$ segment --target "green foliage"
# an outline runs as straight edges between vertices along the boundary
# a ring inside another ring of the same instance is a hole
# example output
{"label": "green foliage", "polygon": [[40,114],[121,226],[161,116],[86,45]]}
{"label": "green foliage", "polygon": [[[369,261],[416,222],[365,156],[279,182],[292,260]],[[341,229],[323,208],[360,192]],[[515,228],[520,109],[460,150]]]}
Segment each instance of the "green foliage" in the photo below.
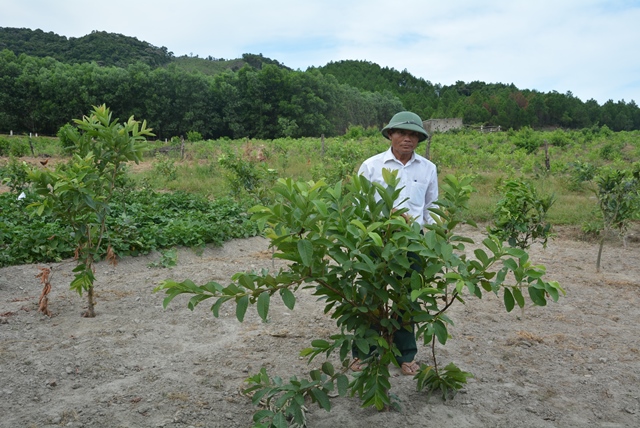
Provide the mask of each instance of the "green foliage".
{"label": "green foliage", "polygon": [[540,242],[545,248],[548,240],[552,235],[551,231],[552,227],[547,221],[548,212],[555,201],[555,195],[539,196],[534,186],[528,181],[514,179],[506,181],[499,189],[503,197],[498,202],[494,212],[493,226],[488,227],[489,233],[509,243],[510,246],[526,249],[536,242]]}
{"label": "green foliage", "polygon": [[154,268],[162,267],[163,268],[171,268],[177,265],[177,251],[174,247],[161,252],[160,260],[157,262],[153,262],[148,265],[149,267]]}
{"label": "green foliage", "polygon": [[0,156],[8,156],[21,157],[30,154],[30,148],[27,141],[22,138],[0,138]]}
{"label": "green foliage", "polygon": [[593,179],[595,186],[594,191],[598,201],[599,223],[592,223],[591,227],[597,231],[597,226],[601,227],[600,232],[602,232],[596,266],[596,270],[600,271],[600,264],[605,234],[615,229],[619,235],[624,236],[631,221],[640,217],[640,163],[636,163],[631,170],[619,170],[608,167],[601,168]]}
{"label": "green foliage", "polygon": [[[296,305],[295,291],[307,287],[325,304],[325,312],[335,321],[340,332],[326,339],[315,340],[300,353],[311,361],[321,355],[339,354],[343,373],[350,364],[349,353],[354,345],[365,354],[372,352],[365,368],[348,383],[329,365],[323,365],[324,379],[316,370],[310,373],[311,388],[331,389],[328,382],[338,382],[338,389],[359,397],[365,405],[381,410],[393,406],[388,364],[399,365],[395,357],[400,354],[393,342],[393,333],[415,323],[416,337],[426,344],[445,344],[450,335],[446,327],[454,322],[446,314],[455,302],[463,303],[465,295],[480,297],[486,292],[502,294],[507,311],[524,306],[526,292],[535,305],[546,305],[548,297],[556,301],[564,292],[558,283],[543,281],[544,266],[532,265],[525,250],[503,247],[500,240],[492,236],[483,240],[483,247],[475,250],[472,258],[465,254],[465,243],[473,244],[472,239],[455,233],[456,226],[465,222],[466,206],[473,189],[470,178],[445,177],[436,222],[423,232],[418,224],[407,224],[401,216],[406,210],[393,210],[400,191],[396,175],[385,170],[384,176],[387,186],[371,183],[361,176],[352,176],[344,183],[330,186],[323,182],[296,182],[290,179],[280,179],[274,188],[279,200],[268,206],[257,206],[252,209],[254,219],[264,224],[276,257],[289,261],[288,267],[272,274],[268,271],[236,273],[227,287],[213,281],[199,286],[188,280],[178,282],[170,280],[163,281],[156,291],[165,290],[164,307],[180,294],[192,294],[187,306],[192,310],[206,299],[215,299],[210,311],[217,317],[222,305],[228,302],[235,304],[237,320],[243,321],[249,305],[254,305],[261,319],[267,320],[271,298],[277,294],[290,310]],[[283,424],[286,416],[296,412],[291,402],[303,403],[306,391],[297,378],[279,387],[279,380],[270,380],[264,371],[254,380],[256,396],[284,394],[275,401],[275,409],[257,414],[255,420],[261,424]],[[469,375],[449,365],[442,372],[436,368],[422,368],[421,387],[432,391],[438,389],[446,395],[457,390]],[[310,392],[324,409],[329,409],[323,394]],[[408,252],[415,253],[415,258],[408,257]]]}
{"label": "green foliage", "polygon": [[78,133],[77,128],[70,124],[65,124],[58,130],[57,135],[64,151],[68,153],[72,152],[75,146],[74,140],[75,142],[78,137]]}
{"label": "green foliage", "polygon": [[363,146],[358,141],[349,144],[340,141],[333,144],[328,145],[325,155],[322,159],[321,163],[311,169],[312,178],[317,181],[322,180],[331,185],[344,181],[350,175],[354,174],[362,159],[365,159]]}
{"label": "green foliage", "polygon": [[[106,106],[94,107],[92,114],[74,121],[81,132],[66,132],[67,137],[71,139],[74,145],[72,158],[68,163],[53,170],[32,169],[29,174],[29,178],[32,182],[34,191],[41,199],[29,205],[34,215],[41,216],[46,213],[70,226],[76,249],[78,264],[74,270],[76,274],[70,285],[71,289],[75,290],[81,295],[86,290],[89,306],[85,316],[94,317],[93,286],[94,279],[93,262],[102,253],[103,238],[108,238],[107,223],[112,195],[119,178],[123,175],[126,162],[141,160],[147,136],[153,135],[146,127],[146,122],[140,123],[131,117],[127,122],[120,124],[112,118],[111,112]],[[110,250],[106,250],[108,255],[112,254]]]}
{"label": "green foliage", "polygon": [[0,168],[0,182],[10,188],[13,193],[18,194],[27,189],[29,185],[28,174],[28,166],[24,161],[20,161],[16,158],[12,156],[9,160],[8,164]]}
{"label": "green foliage", "polygon": [[594,165],[590,163],[586,162],[577,161],[569,164],[569,166],[571,169],[571,177],[573,185],[572,187],[575,188],[579,187],[583,182],[587,182],[592,180],[595,176],[597,172],[598,168]]}
{"label": "green foliage", "polygon": [[161,153],[157,153],[155,162],[153,164],[153,168],[155,173],[166,181],[174,181],[177,177],[177,168],[175,164],[175,160],[166,155]]}
{"label": "green foliage", "polygon": [[540,146],[542,142],[538,139],[538,135],[529,127],[524,127],[513,136],[513,144],[517,147],[525,150],[529,154],[535,152]]}
{"label": "green foliage", "polygon": [[421,370],[416,377],[417,381],[417,388],[420,392],[425,388],[432,392],[436,390],[440,390],[442,399],[445,400],[452,396],[466,384],[468,378],[473,377],[471,373],[465,372],[461,370],[453,363],[449,363],[444,369],[438,371],[436,367],[429,366]]}
{"label": "green foliage", "polygon": [[[108,237],[114,252],[120,256],[135,256],[168,249],[178,246],[200,248],[206,244],[221,245],[230,239],[254,236],[260,232],[256,223],[251,221],[246,213],[247,207],[229,198],[219,198],[211,202],[203,197],[182,192],[161,193],[145,190],[139,191],[118,192],[111,201],[107,227]],[[75,244],[70,226],[50,215],[30,218],[26,206],[39,200],[37,196],[27,192],[26,198],[19,201],[14,193],[0,194],[0,267],[41,262],[60,261],[74,256]],[[101,259],[107,255],[104,247],[97,256]]]}
{"label": "green foliage", "polygon": [[237,197],[247,194],[259,201],[267,202],[269,200],[272,186],[276,179],[277,172],[273,169],[269,168],[265,162],[250,155],[243,157],[231,150],[227,150],[218,160],[219,165],[223,167],[227,172],[225,176],[229,184],[231,195]]}
{"label": "green foliage", "polygon": [[302,427],[306,426],[306,411],[305,402],[317,403],[323,409],[330,411],[331,405],[329,397],[336,389],[340,397],[347,393],[348,377],[339,371],[336,371],[331,363],[325,361],[320,370],[311,370],[309,379],[299,379],[293,375],[286,384],[280,377],[269,378],[265,368],[261,369],[259,373],[248,378],[249,386],[242,392],[251,396],[254,406],[265,404],[266,409],[255,413],[253,417],[254,427],[262,427],[266,428],[296,426]]}
{"label": "green foliage", "polygon": [[200,132],[194,131],[190,131],[188,132],[187,133],[187,140],[191,142],[203,141],[202,140],[202,135]]}
{"label": "green foliage", "polygon": [[124,66],[132,62],[142,61],[152,65],[162,65],[171,61],[172,55],[165,47],[159,48],[147,43],[125,35],[94,30],[89,34],[78,38],[61,36],[51,32],[45,32],[39,29],[33,30],[25,28],[14,28],[0,27],[0,39],[3,47],[13,51],[16,55],[25,54],[32,56],[51,57],[60,61],[77,63],[88,62],[95,62],[105,66],[115,65]]}
{"label": "green foliage", "polygon": [[[355,137],[360,130],[378,130],[399,110],[412,110],[424,119],[461,117],[466,124],[500,125],[504,129],[520,129],[546,127],[589,130],[582,139],[609,138],[612,132],[640,129],[639,107],[634,101],[609,101],[601,106],[594,100],[583,102],[571,94],[543,93],[498,83],[458,82],[452,85],[435,84],[402,71],[363,61],[340,61],[304,71],[292,70],[276,60],[253,54],[245,54],[239,59],[175,57],[163,47],[159,48],[127,36],[97,31],[79,38],[67,38],[38,30],[0,28],[0,45],[7,48],[0,52],[0,69],[5,78],[0,84],[0,129],[53,135],[72,117],[85,110],[88,102],[103,100],[126,117],[133,115],[146,117],[161,139],[197,132],[207,139],[230,138],[262,138],[338,136],[347,133]],[[540,143],[527,137],[519,138],[517,145],[532,153]],[[569,135],[561,136],[559,131],[551,142],[556,148],[572,144]],[[605,156],[617,155],[618,146],[612,146]]]}

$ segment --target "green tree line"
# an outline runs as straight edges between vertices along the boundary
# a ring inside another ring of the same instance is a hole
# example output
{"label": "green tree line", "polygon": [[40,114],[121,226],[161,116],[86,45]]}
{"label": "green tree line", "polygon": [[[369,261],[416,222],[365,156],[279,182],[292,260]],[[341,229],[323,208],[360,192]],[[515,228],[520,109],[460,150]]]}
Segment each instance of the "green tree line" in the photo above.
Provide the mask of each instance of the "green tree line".
{"label": "green tree line", "polygon": [[284,137],[329,136],[342,135],[350,126],[379,127],[394,113],[403,109],[415,111],[423,118],[461,117],[466,125],[498,125],[506,129],[557,127],[579,129],[605,125],[615,131],[640,130],[640,110],[634,101],[608,101],[601,106],[594,100],[582,101],[569,92],[565,94],[519,89],[512,84],[474,82],[443,86],[401,71],[364,61],[340,61],[304,71],[290,69],[277,61],[255,54],[243,54],[242,59],[226,60],[220,58],[176,57],[164,47],[159,48],[131,37],[96,31],[81,38],[68,38],[39,30],[0,28],[0,83],[0,132],[54,134],[73,117],[78,117],[95,105],[106,104],[123,117],[145,118],[159,138],[169,138],[193,131],[208,139],[225,137],[271,139]]}
{"label": "green tree line", "polygon": [[141,62],[131,64],[126,67],[100,66],[95,62],[71,64],[60,62],[50,57],[39,58],[4,50],[0,54],[0,132],[36,132],[52,136],[71,118],[81,116],[92,106],[106,104],[123,117],[145,118],[159,138],[169,138],[192,131],[198,132],[205,138],[260,138],[264,139],[342,134],[352,124],[366,127],[381,126],[393,113],[403,109],[400,101],[390,93],[362,92],[318,71],[290,71],[272,64],[265,65],[259,70],[247,65],[236,72],[228,71],[212,76],[197,72],[187,72],[175,66],[153,68]]}
{"label": "green tree line", "polygon": [[438,85],[413,76],[405,70],[401,72],[366,61],[345,60],[347,61],[331,62],[324,66],[318,68],[322,73],[334,75],[340,83],[345,83],[365,91],[388,91],[398,97],[406,109],[418,113],[423,119],[436,118],[461,117],[464,123],[470,125],[478,124],[500,126],[506,129],[517,129],[527,126],[534,128],[557,127],[579,129],[605,125],[615,131],[640,130],[640,110],[633,99],[629,102],[609,100],[601,106],[593,99],[583,102],[570,92],[563,94],[553,91],[546,93],[534,90],[518,89],[514,84],[490,83],[476,81],[467,83],[459,81],[449,86]]}

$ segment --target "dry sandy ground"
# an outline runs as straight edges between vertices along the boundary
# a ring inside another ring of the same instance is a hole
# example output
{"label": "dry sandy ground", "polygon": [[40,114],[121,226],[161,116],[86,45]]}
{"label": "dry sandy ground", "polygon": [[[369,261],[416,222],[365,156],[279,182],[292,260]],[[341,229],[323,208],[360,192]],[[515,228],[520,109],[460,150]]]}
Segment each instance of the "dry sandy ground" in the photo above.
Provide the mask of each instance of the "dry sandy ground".
{"label": "dry sandy ground", "polygon": [[[169,269],[147,267],[160,259],[158,254],[121,260],[117,268],[101,263],[97,269],[97,318],[80,318],[85,301],[68,289],[73,261],[54,264],[49,306],[54,315],[48,317],[36,312],[41,286],[36,278],[38,264],[0,268],[0,427],[249,427],[254,408],[239,392],[246,378],[264,366],[272,376],[302,375],[312,368],[297,355],[312,339],[329,337],[336,327],[322,312],[323,306],[306,292],[299,293],[296,308],[291,312],[280,301],[272,300],[269,323],[262,323],[252,308],[243,324],[236,322],[233,306],[223,307],[220,318],[214,318],[205,303],[192,312],[186,308],[186,297],[176,299],[166,311],[162,307],[163,294],[151,292],[161,279],[228,282],[232,274],[242,270],[280,267],[279,262],[271,260],[266,239],[254,238],[229,242],[222,248],[208,248],[200,256],[187,249],[180,250],[176,267]],[[531,251],[533,261],[547,265],[549,279],[561,282],[568,294],[557,304],[506,313],[496,296],[468,300],[467,305],[452,309],[452,338],[438,353],[440,365],[452,361],[476,376],[454,399],[446,401],[416,392],[415,381],[393,370],[392,389],[401,402],[402,410],[383,413],[360,408],[357,398],[335,398],[331,413],[310,405],[308,416],[309,427],[586,427],[640,427],[640,244],[632,241],[626,249],[616,240],[605,247],[601,273],[595,273],[596,244],[578,240],[566,229],[545,249],[535,246]],[[431,363],[429,349],[421,348],[418,357],[421,362]],[[481,232],[468,231],[479,241]]]}

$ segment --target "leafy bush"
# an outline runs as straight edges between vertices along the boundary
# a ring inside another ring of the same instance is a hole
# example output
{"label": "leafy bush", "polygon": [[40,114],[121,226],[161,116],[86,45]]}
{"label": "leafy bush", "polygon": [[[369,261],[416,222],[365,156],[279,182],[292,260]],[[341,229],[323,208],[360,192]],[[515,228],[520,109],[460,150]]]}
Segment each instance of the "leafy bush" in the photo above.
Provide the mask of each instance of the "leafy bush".
{"label": "leafy bush", "polygon": [[11,156],[7,165],[0,167],[0,182],[8,186],[11,190],[13,192],[17,194],[21,192],[29,187],[28,172],[28,165],[23,161],[18,161],[15,157]]}
{"label": "leafy bush", "polygon": [[529,248],[535,241],[540,242],[545,248],[548,239],[551,235],[551,224],[546,221],[547,214],[556,199],[553,195],[542,197],[538,195],[536,190],[530,182],[513,179],[505,182],[498,190],[504,195],[498,202],[494,213],[493,226],[488,227],[489,232],[504,241],[508,242],[510,246],[525,249]]}
{"label": "leafy bush", "polygon": [[17,137],[13,137],[11,138],[0,138],[0,156],[9,156],[20,157],[29,155],[31,151],[27,138]]}
{"label": "leafy bush", "polygon": [[632,220],[640,217],[640,163],[635,163],[631,170],[619,170],[607,167],[601,168],[593,179],[595,186],[594,191],[598,200],[598,224],[602,231],[596,265],[596,270],[600,271],[601,256],[606,232],[616,230],[620,236],[624,236]]}
{"label": "leafy bush", "polygon": [[[339,332],[328,338],[316,339],[300,353],[311,361],[323,354],[327,357],[337,352],[342,366],[337,368],[328,360],[323,362],[320,369],[310,370],[309,379],[291,378],[288,383],[279,378],[270,378],[264,369],[249,378],[249,389],[256,405],[264,397],[271,406],[254,414],[255,427],[286,426],[288,417],[296,424],[304,424],[304,406],[306,398],[326,410],[331,408],[329,393],[358,395],[364,406],[384,410],[396,405],[391,392],[389,364],[399,365],[396,356],[400,354],[393,340],[395,332],[415,325],[415,335],[434,351],[436,342],[444,345],[450,337],[446,326],[454,324],[446,313],[453,304],[463,303],[467,295],[481,297],[483,292],[501,294],[507,311],[525,304],[525,290],[535,305],[546,305],[548,296],[555,301],[564,292],[557,282],[543,282],[544,267],[532,265],[525,250],[503,247],[496,237],[488,237],[471,258],[465,254],[465,243],[474,243],[470,238],[456,234],[455,227],[465,221],[468,199],[473,190],[469,179],[459,180],[451,175],[445,178],[439,208],[433,210],[439,217],[436,224],[427,226],[426,232],[417,224],[407,224],[402,217],[406,210],[393,210],[400,191],[396,174],[383,170],[387,187],[367,181],[363,176],[353,176],[343,185],[328,186],[325,182],[295,182],[290,179],[280,179],[275,189],[280,198],[273,205],[253,207],[254,219],[265,223],[276,257],[289,261],[287,268],[274,272],[240,272],[232,277],[233,282],[227,286],[212,282],[199,286],[188,280],[177,282],[167,279],[155,291],[166,291],[165,307],[177,296],[184,293],[193,295],[187,304],[191,310],[206,299],[213,298],[212,313],[217,317],[224,302],[235,304],[237,319],[242,322],[250,304],[254,304],[261,319],[267,320],[271,297],[278,295],[289,310],[295,307],[295,292],[301,288],[308,288],[325,303],[325,312],[335,320]],[[459,390],[470,375],[451,363],[442,369],[433,355],[434,366],[423,365],[416,377],[419,389],[439,390],[445,398]],[[369,357],[365,360],[366,366],[350,380],[345,374],[352,361],[349,354],[354,347]],[[507,284],[507,277],[514,279],[515,284]],[[410,258],[408,251],[415,253],[416,258]]]}
{"label": "leafy bush", "polygon": [[[207,244],[220,245],[231,239],[255,236],[260,233],[257,223],[251,221],[247,213],[247,206],[230,198],[220,198],[210,202],[206,198],[182,192],[160,193],[146,190],[140,191],[120,192],[112,199],[108,221],[108,238],[115,253],[121,256],[134,256],[177,246],[200,247]],[[0,194],[0,267],[31,263],[56,262],[73,257],[75,248],[71,228],[49,215],[30,219],[26,206],[38,200],[35,195],[29,194],[22,200],[17,200],[15,193]],[[103,250],[96,256],[103,259],[107,253]]]}
{"label": "leafy bush", "polygon": [[271,196],[270,192],[273,184],[275,182],[277,171],[270,169],[264,161],[250,156],[244,158],[231,150],[227,150],[225,154],[218,159],[218,163],[227,171],[226,178],[230,186],[232,196],[241,197],[245,194],[247,194],[259,201],[267,202]]}
{"label": "leafy bush", "polygon": [[363,148],[359,141],[348,145],[345,141],[328,145],[325,155],[320,164],[312,168],[312,178],[317,181],[323,180],[331,185],[341,182],[350,175],[354,173],[356,168],[365,157]]}
{"label": "leafy bush", "polygon": [[525,150],[529,155],[535,151],[540,147],[541,143],[539,135],[534,132],[530,127],[526,126],[517,132],[513,137],[513,144],[517,147]]}
{"label": "leafy bush", "polygon": [[175,165],[175,160],[162,153],[157,153],[155,159],[153,163],[153,168],[155,172],[167,182],[175,180],[177,177],[177,168]]}
{"label": "leafy bush", "polygon": [[69,287],[81,294],[87,292],[88,309],[82,316],[94,317],[93,285],[95,280],[93,262],[106,250],[108,260],[115,263],[115,255],[108,241],[108,229],[107,222],[110,212],[110,202],[114,194],[114,190],[120,177],[126,174],[124,167],[128,161],[140,162],[146,145],[146,137],[153,135],[146,126],[146,122],[140,123],[132,118],[121,124],[112,119],[112,112],[104,105],[94,108],[90,115],[74,121],[80,131],[65,133],[73,143],[72,156],[68,163],[51,170],[31,169],[29,175],[34,191],[41,197],[29,206],[34,216],[48,215],[69,225],[73,232],[72,236],[75,242],[77,265],[74,270],[75,275]]}
{"label": "leafy bush", "polygon": [[195,142],[202,141],[203,139],[202,134],[196,131],[188,131],[187,134],[187,140],[191,142]]}
{"label": "leafy bush", "polygon": [[70,153],[74,149],[75,145],[74,141],[78,139],[78,133],[77,128],[70,124],[66,124],[60,128],[57,135],[62,146],[64,152]]}

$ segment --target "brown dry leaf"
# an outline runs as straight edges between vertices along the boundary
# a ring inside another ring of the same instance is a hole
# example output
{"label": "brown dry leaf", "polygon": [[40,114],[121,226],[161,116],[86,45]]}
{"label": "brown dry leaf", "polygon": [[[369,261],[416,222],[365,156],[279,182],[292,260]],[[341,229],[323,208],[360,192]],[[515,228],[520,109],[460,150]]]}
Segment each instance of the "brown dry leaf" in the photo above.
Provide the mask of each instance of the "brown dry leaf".
{"label": "brown dry leaf", "polygon": [[40,278],[43,288],[39,299],[38,306],[39,304],[38,311],[50,317],[51,313],[48,309],[48,299],[47,295],[50,293],[51,289],[50,276],[51,278],[51,268],[43,267],[39,267],[40,273],[36,274],[36,278]]}
{"label": "brown dry leaf", "polygon": [[112,245],[109,245],[107,250],[106,261],[110,264],[115,267],[118,263],[117,258],[111,246]]}

